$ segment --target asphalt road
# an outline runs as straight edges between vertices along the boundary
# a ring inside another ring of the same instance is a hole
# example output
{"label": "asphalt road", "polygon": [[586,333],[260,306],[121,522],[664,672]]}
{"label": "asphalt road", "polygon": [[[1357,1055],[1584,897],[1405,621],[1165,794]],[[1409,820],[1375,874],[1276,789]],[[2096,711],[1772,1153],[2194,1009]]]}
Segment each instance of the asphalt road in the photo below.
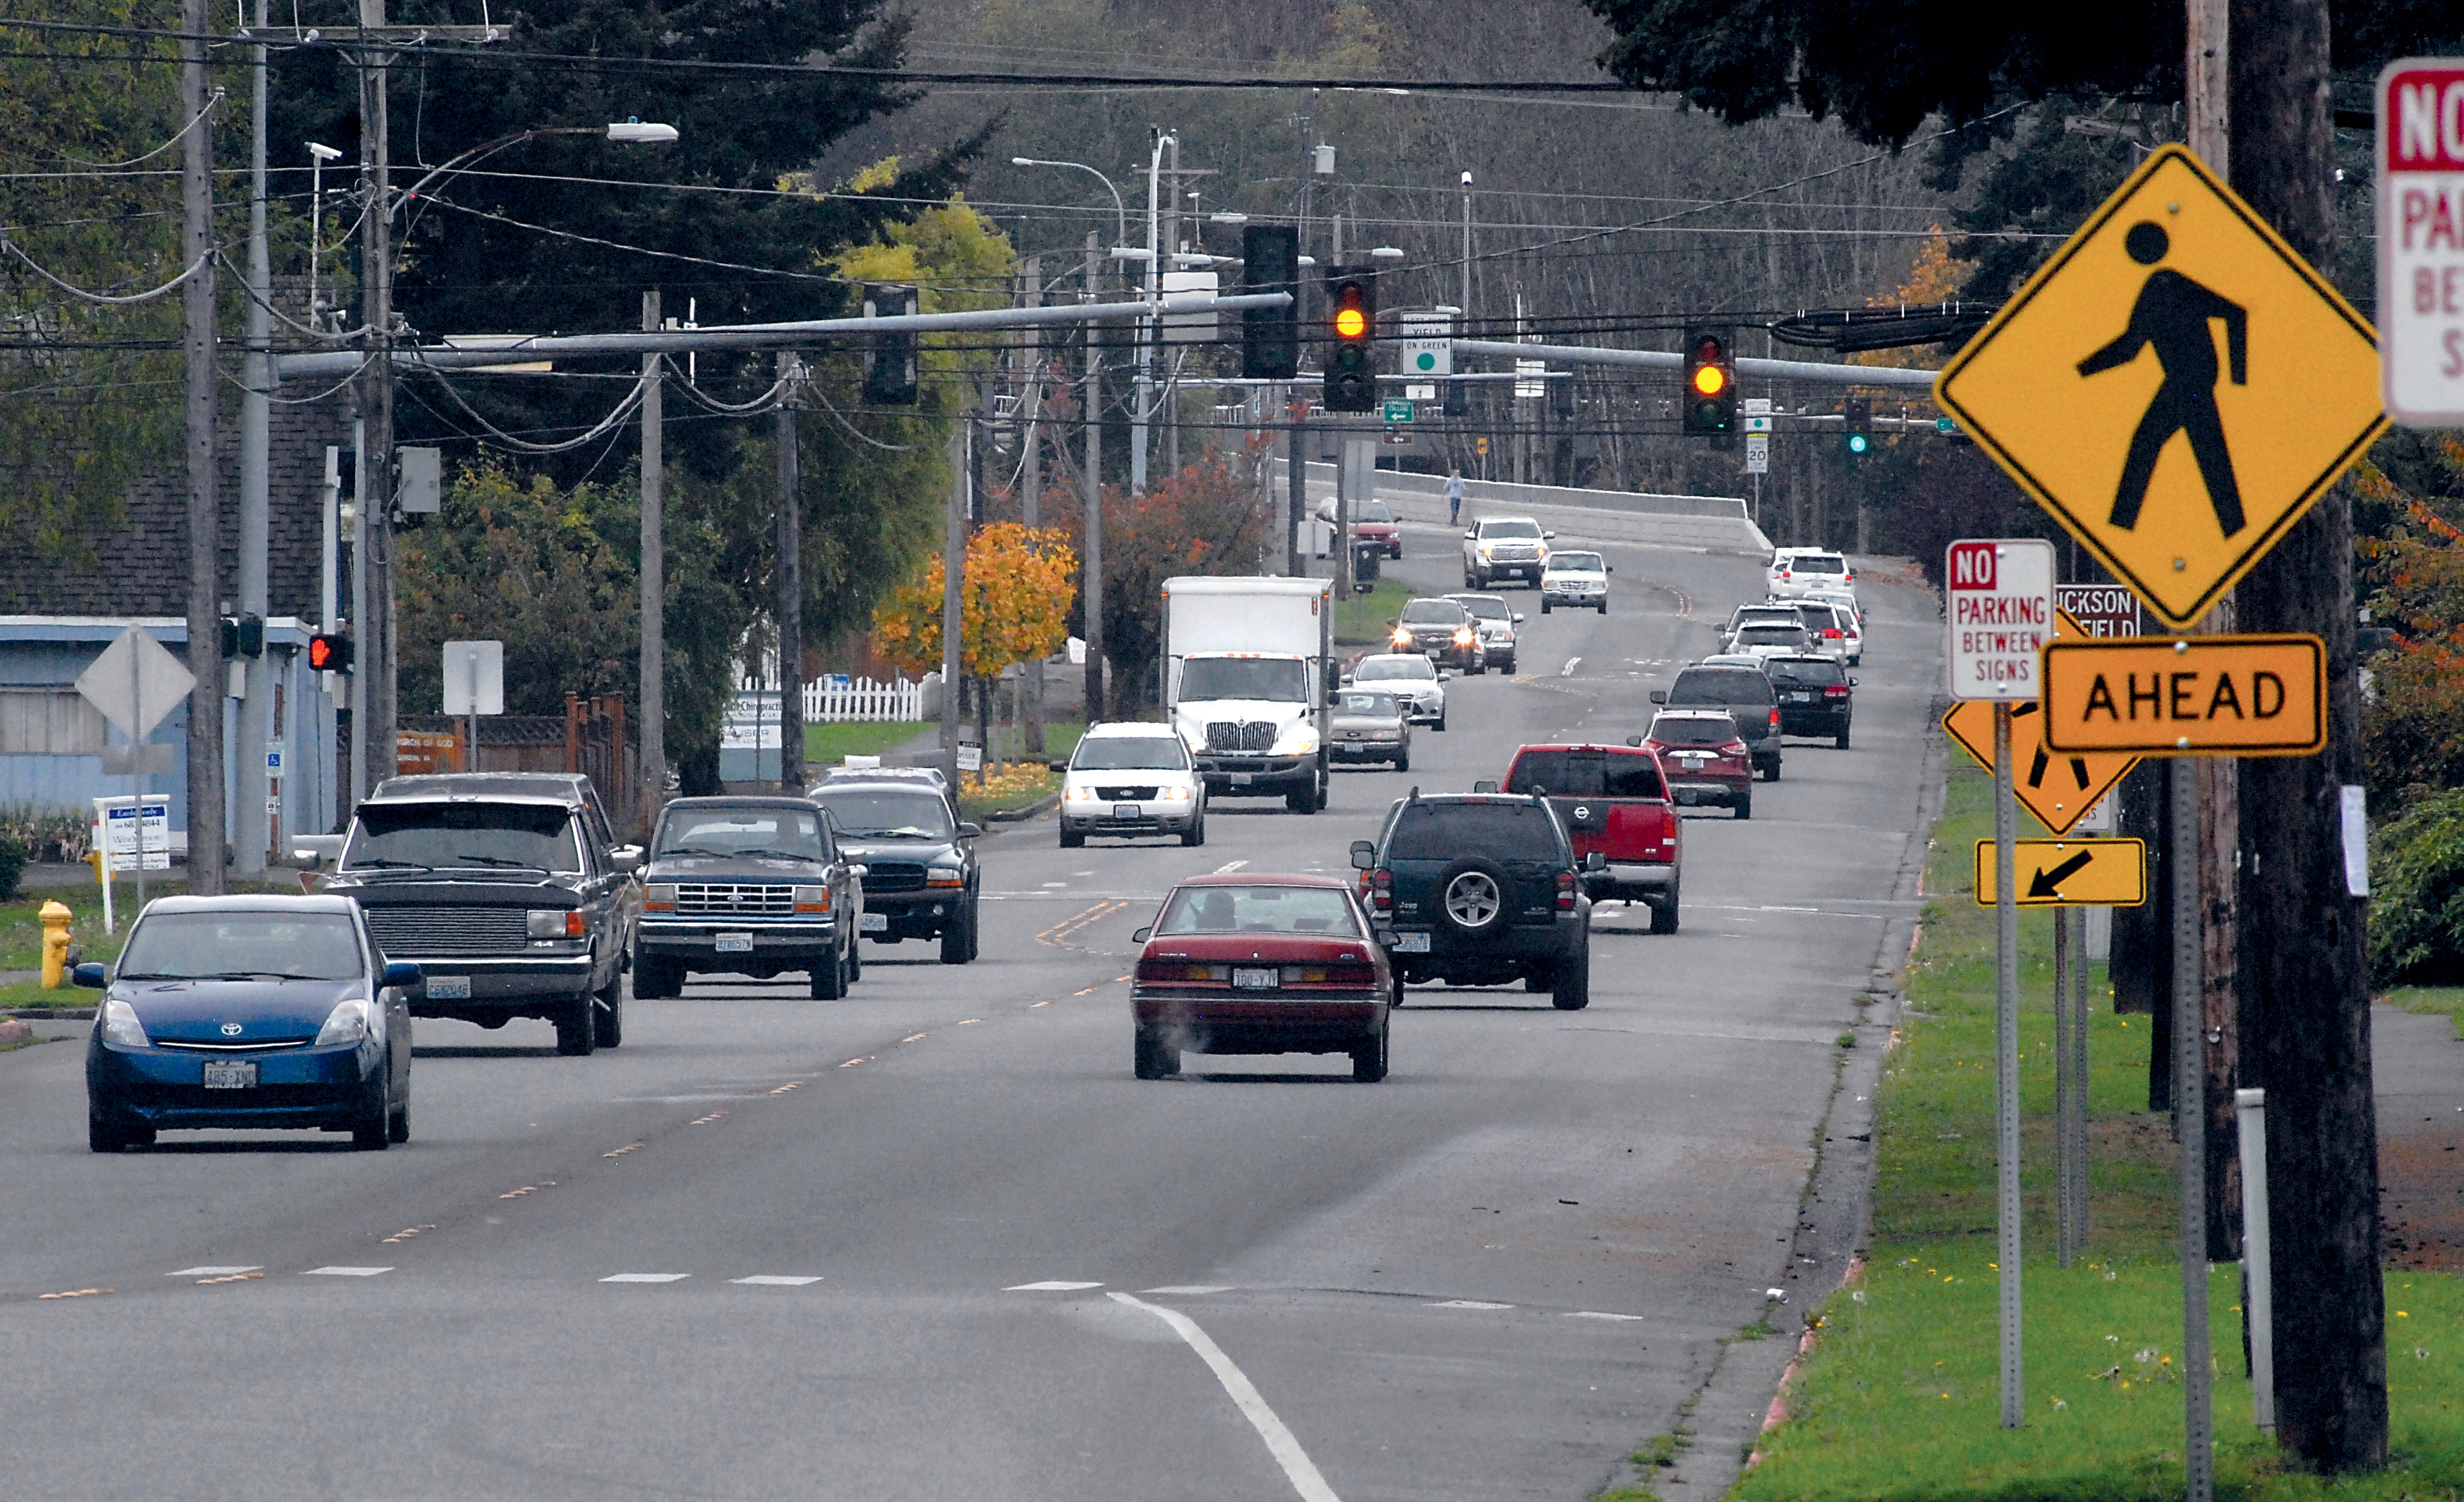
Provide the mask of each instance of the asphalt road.
{"label": "asphalt road", "polygon": [[[1859,998],[1907,943],[1940,635],[1928,594],[1873,582],[1854,750],[1795,743],[1747,824],[1714,811],[1687,820],[1683,931],[1651,938],[1643,908],[1599,910],[1591,1008],[1564,1014],[1519,989],[1417,990],[1393,1024],[1393,1077],[1362,1087],[1342,1058],[1206,1059],[1170,1082],[1132,1079],[1127,938],[1176,876],[1221,869],[1333,871],[1406,787],[1463,790],[1529,739],[1619,739],[1648,724],[1647,697],[1761,580],[1753,561],[1616,547],[1611,614],[1528,613],[1519,675],[1455,680],[1447,734],[1420,733],[1412,772],[1343,771],[1325,815],[1221,801],[1202,850],[1157,843],[1061,850],[1044,820],[988,835],[982,960],[944,968],[924,945],[873,946],[851,1000],[818,1004],[788,983],[693,983],[682,1000],[630,1004],[622,1049],[560,1059],[546,1024],[419,1023],[410,1144],[364,1155],[334,1137],[188,1133],[110,1159],[84,1150],[80,1041],[0,1054],[0,1489],[12,1498],[1033,1498],[1041,1500],[1584,1497],[1612,1480],[1634,1445],[1672,1426],[1733,1334],[1835,1269],[1798,1261],[1826,1215],[1834,1257],[1855,1200],[1808,1195]],[[1447,534],[1414,529],[1404,576],[1458,588]]]}

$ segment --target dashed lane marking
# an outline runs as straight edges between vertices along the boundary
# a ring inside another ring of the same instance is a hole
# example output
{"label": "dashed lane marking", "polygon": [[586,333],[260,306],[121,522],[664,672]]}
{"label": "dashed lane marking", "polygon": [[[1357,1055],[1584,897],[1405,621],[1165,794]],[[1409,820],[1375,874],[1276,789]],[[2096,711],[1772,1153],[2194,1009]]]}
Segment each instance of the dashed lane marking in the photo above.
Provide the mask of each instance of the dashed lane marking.
{"label": "dashed lane marking", "polygon": [[1583,659],[1579,655],[1570,657],[1560,669],[1559,677],[1571,677]]}
{"label": "dashed lane marking", "polygon": [[1239,1367],[1196,1322],[1183,1314],[1118,1292],[1107,1294],[1111,1299],[1154,1314],[1175,1331],[1202,1359],[1262,1438],[1303,1502],[1340,1502],[1338,1497],[1291,1433]]}
{"label": "dashed lane marking", "polygon": [[690,1277],[690,1273],[628,1272],[603,1277],[599,1281],[603,1283],[634,1284],[663,1284],[682,1281]]}
{"label": "dashed lane marking", "polygon": [[436,1228],[432,1224],[403,1228],[392,1236],[383,1239],[385,1245],[397,1245],[410,1240],[426,1230]]}
{"label": "dashed lane marking", "polygon": [[543,1181],[539,1182],[518,1187],[514,1190],[501,1193],[498,1198],[502,1200],[510,1200],[526,1196],[544,1188],[556,1186],[556,1181]]}
{"label": "dashed lane marking", "polygon": [[982,1019],[963,1019],[956,1025],[961,1027],[979,1025]]}
{"label": "dashed lane marking", "polygon": [[[1096,987],[1091,986],[1073,993],[1073,996],[1083,996],[1092,994]],[[1035,1004],[1039,1005],[1045,1004]]]}
{"label": "dashed lane marking", "polygon": [[1485,1311],[1508,1310],[1516,1307],[1511,1304],[1463,1299],[1432,1302],[1428,1307]]}
{"label": "dashed lane marking", "polygon": [[260,1270],[260,1265],[239,1266],[200,1266],[176,1270],[165,1275],[175,1277],[223,1276]]}
{"label": "dashed lane marking", "polygon": [[365,1267],[334,1265],[306,1270],[301,1275],[355,1277],[372,1277],[395,1270],[390,1267]]}
{"label": "dashed lane marking", "polygon": [[729,1280],[734,1284],[765,1287],[803,1287],[825,1281],[821,1276],[802,1276],[757,1274]]}
{"label": "dashed lane marking", "polygon": [[1224,874],[1237,872],[1248,864],[1247,859],[1236,859],[1216,868],[1214,874]]}
{"label": "dashed lane marking", "polygon": [[766,1093],[772,1095],[778,1095],[789,1093],[801,1088],[803,1081],[794,1080],[769,1090]]}
{"label": "dashed lane marking", "polygon": [[1047,1280],[1006,1287],[1003,1292],[1074,1292],[1101,1288],[1102,1282]]}
{"label": "dashed lane marking", "polygon": [[[1040,1001],[1029,1005],[1029,1009],[1039,1008],[1050,1005],[1052,1002],[1048,999],[1044,1001]],[[1083,992],[1079,994],[1087,994]]]}
{"label": "dashed lane marking", "polygon": [[1630,1322],[1642,1320],[1644,1316],[1635,1314],[1594,1311],[1566,1312],[1564,1317]]}
{"label": "dashed lane marking", "polygon": [[842,1069],[856,1067],[870,1060],[872,1056],[861,1056],[842,1062],[837,1068]]}
{"label": "dashed lane marking", "polygon": [[636,1141],[602,1154],[603,1159],[616,1159],[645,1148],[647,1144],[642,1141]]}
{"label": "dashed lane marking", "polygon": [[1151,1295],[1167,1295],[1189,1296],[1216,1294],[1235,1291],[1235,1286],[1195,1285],[1155,1287],[1141,1292]]}

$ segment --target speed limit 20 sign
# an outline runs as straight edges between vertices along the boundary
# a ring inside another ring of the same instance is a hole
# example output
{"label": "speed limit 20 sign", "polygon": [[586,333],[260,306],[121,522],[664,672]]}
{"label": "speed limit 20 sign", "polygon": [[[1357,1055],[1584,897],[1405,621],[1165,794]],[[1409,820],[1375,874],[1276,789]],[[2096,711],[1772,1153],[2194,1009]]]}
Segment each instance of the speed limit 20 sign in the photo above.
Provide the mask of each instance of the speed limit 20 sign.
{"label": "speed limit 20 sign", "polygon": [[2026,702],[2038,698],[2038,652],[2054,631],[2055,554],[2051,541],[2025,539],[1954,541],[1947,549],[1945,577],[1949,696],[1954,699]]}

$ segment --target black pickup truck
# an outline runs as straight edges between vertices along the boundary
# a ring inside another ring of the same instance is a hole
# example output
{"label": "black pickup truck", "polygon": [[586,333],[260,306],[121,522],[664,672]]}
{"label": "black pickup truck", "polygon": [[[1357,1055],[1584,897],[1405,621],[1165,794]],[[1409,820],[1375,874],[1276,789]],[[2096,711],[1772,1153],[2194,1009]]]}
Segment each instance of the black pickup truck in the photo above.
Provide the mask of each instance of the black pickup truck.
{"label": "black pickup truck", "polygon": [[345,834],[295,840],[302,855],[340,859],[321,889],[356,900],[386,959],[420,964],[425,982],[411,998],[412,1016],[464,1020],[494,1029],[517,1017],[552,1021],[559,1053],[580,1055],[622,1043],[623,975],[628,964],[638,847],[616,845],[601,802],[586,775],[540,773],[473,773],[405,776],[384,780],[357,808]]}

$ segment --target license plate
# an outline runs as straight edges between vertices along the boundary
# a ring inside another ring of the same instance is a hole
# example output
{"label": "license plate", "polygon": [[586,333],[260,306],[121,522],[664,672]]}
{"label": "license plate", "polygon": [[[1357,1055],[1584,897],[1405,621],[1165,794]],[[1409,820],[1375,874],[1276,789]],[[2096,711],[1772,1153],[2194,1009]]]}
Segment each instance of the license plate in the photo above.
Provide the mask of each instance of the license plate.
{"label": "license plate", "polygon": [[426,996],[431,1000],[466,1000],[472,998],[471,982],[469,976],[440,976],[431,974],[426,978]]}
{"label": "license plate", "polygon": [[743,954],[754,952],[754,936],[748,933],[719,933],[715,936],[715,949],[716,953],[727,954],[731,953]]}
{"label": "license plate", "polygon": [[1230,773],[1230,781],[1232,784],[1243,786],[1252,784],[1253,779],[1253,774],[1243,772]]}
{"label": "license plate", "polygon": [[862,914],[860,920],[860,931],[868,933],[886,932],[889,927],[889,916],[885,913],[869,913]]}
{"label": "license plate", "polygon": [[1273,967],[1235,967],[1232,972],[1232,983],[1235,989],[1271,989],[1279,987],[1280,971]]}
{"label": "license plate", "polygon": [[1681,758],[1681,765],[1683,770],[1690,772],[1700,772],[1706,763],[1704,759],[1696,758]]}
{"label": "license plate", "polygon": [[1809,693],[1792,693],[1786,696],[1791,702],[1809,703],[1814,700],[1814,696]]}
{"label": "license plate", "polygon": [[203,1088],[210,1090],[254,1089],[258,1083],[259,1066],[256,1061],[207,1061],[203,1067]]}
{"label": "license plate", "polygon": [[1399,953],[1428,953],[1431,949],[1431,936],[1426,933],[1399,933],[1397,937],[1396,950]]}
{"label": "license plate", "polygon": [[1112,816],[1115,821],[1137,821],[1142,817],[1141,810],[1136,804],[1115,804],[1112,807]]}

